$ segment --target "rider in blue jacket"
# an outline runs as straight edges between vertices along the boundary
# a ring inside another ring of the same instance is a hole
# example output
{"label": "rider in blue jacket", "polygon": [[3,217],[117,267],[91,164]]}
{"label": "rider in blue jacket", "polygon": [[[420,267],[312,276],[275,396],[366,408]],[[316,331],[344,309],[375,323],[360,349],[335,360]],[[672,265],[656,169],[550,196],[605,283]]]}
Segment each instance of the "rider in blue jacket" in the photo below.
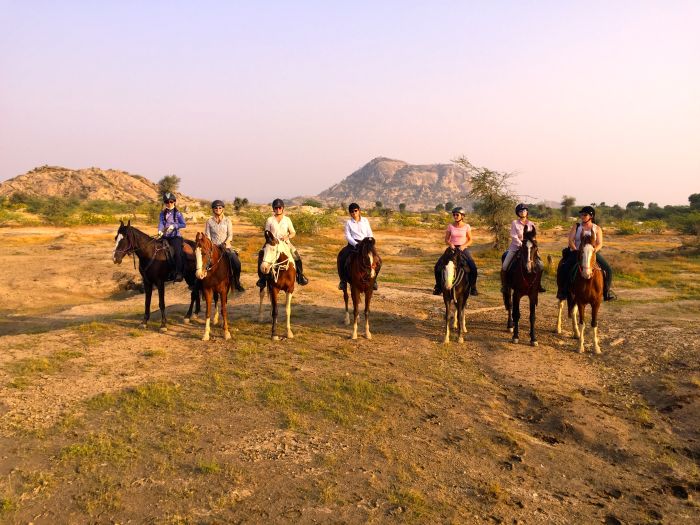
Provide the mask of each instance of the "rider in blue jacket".
{"label": "rider in blue jacket", "polygon": [[161,212],[159,216],[158,233],[158,238],[166,238],[174,250],[175,264],[175,275],[174,279],[177,283],[183,280],[183,262],[182,237],[180,230],[185,228],[186,224],[183,215],[176,207],[176,196],[170,192],[165,192],[163,196],[163,202],[165,207]]}

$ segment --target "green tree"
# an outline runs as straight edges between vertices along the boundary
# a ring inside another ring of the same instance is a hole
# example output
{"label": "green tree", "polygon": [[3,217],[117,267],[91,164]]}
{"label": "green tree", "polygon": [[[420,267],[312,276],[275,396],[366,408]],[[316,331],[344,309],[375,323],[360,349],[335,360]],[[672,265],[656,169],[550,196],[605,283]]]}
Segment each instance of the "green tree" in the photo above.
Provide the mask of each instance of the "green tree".
{"label": "green tree", "polygon": [[406,209],[406,204],[404,203],[400,203],[399,206],[399,210],[401,214],[405,213]]}
{"label": "green tree", "polygon": [[444,211],[444,204],[441,203],[435,206],[435,210],[436,212],[440,212]]}
{"label": "green tree", "polygon": [[700,193],[693,193],[695,194],[691,194],[688,198],[690,206],[693,209],[700,209]]}
{"label": "green tree", "polygon": [[560,203],[562,213],[565,219],[571,216],[571,211],[574,206],[576,202],[575,197],[564,195]]}
{"label": "green tree", "polygon": [[651,210],[656,210],[660,209],[660,206],[655,202],[649,202],[647,206],[648,209]]}
{"label": "green tree", "polygon": [[627,203],[626,208],[629,211],[641,210],[644,209],[644,203],[640,201],[631,201]]}
{"label": "green tree", "polygon": [[445,204],[445,210],[450,211],[455,207],[454,203],[451,201],[447,201]]}
{"label": "green tree", "polygon": [[375,208],[380,209],[384,206],[383,205],[381,201],[375,201]]}
{"label": "green tree", "polygon": [[181,180],[179,176],[172,174],[174,175],[167,175],[158,181],[158,190],[160,194],[168,192],[174,193],[178,191]]}
{"label": "green tree", "polygon": [[235,211],[238,212],[246,206],[247,206],[249,202],[247,198],[234,197],[233,206]]}
{"label": "green tree", "polygon": [[466,157],[461,157],[452,161],[467,171],[470,175],[471,189],[468,196],[476,201],[475,210],[483,219],[494,236],[494,248],[505,249],[510,241],[508,226],[511,220],[512,210],[515,204],[515,196],[510,187],[510,180],[513,174],[497,172],[484,167],[476,167],[471,164]]}

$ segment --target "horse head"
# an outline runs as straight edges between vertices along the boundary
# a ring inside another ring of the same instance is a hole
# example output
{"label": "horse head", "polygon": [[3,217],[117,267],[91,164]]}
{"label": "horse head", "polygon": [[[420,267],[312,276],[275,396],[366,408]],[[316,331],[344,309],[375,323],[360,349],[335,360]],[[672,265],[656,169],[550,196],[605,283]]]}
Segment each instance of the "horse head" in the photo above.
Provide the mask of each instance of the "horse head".
{"label": "horse head", "polygon": [[579,262],[580,272],[583,278],[587,279],[591,279],[594,270],[595,258],[595,233],[588,234],[584,232],[581,237],[581,243],[579,249]]}
{"label": "horse head", "polygon": [[130,219],[125,225],[121,219],[120,221],[120,225],[115,236],[115,245],[113,253],[113,262],[116,264],[121,264],[124,256],[129,253],[133,253],[135,248],[133,239],[133,235],[131,235]]}
{"label": "horse head", "polygon": [[525,268],[528,273],[532,273],[537,267],[536,263],[537,259],[538,249],[536,238],[536,229],[533,227],[528,229],[526,228],[523,234],[523,242],[520,249],[521,251],[520,255],[521,263]]}
{"label": "horse head", "polygon": [[263,259],[260,265],[260,268],[263,274],[268,274],[271,270],[273,266],[277,261],[280,255],[280,249],[281,243],[274,237],[270,231],[266,230],[264,231],[265,238],[265,244],[263,248]]}
{"label": "horse head", "polygon": [[[213,245],[209,239],[201,232],[197,232],[195,240],[195,248],[196,270],[195,274],[198,279],[203,279],[206,277],[208,269],[212,262],[212,257]],[[203,254],[208,254],[208,261],[207,268],[204,267],[203,260]]]}
{"label": "horse head", "polygon": [[369,270],[369,278],[375,278],[381,266],[381,259],[377,254],[375,246],[376,242],[373,237],[368,237],[361,240],[358,244],[358,250],[360,254],[360,265],[368,270]]}

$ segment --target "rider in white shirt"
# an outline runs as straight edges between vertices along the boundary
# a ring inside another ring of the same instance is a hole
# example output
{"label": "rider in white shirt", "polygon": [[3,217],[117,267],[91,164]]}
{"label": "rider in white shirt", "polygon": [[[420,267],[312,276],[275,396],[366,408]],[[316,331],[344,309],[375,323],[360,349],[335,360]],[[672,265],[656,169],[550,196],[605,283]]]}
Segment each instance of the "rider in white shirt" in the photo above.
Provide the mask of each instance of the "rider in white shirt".
{"label": "rider in white shirt", "polygon": [[[357,203],[350,203],[348,210],[351,217],[346,221],[344,229],[345,237],[348,243],[339,253],[337,259],[337,267],[340,280],[338,288],[341,290],[345,289],[349,278],[346,267],[347,259],[351,253],[355,250],[359,242],[368,237],[373,237],[373,233],[369,222],[366,218],[362,217],[360,208]],[[375,278],[374,285],[374,289],[377,290],[377,282]]]}
{"label": "rider in white shirt", "polygon": [[[270,232],[278,241],[284,242],[288,245],[293,256],[294,262],[296,269],[297,281],[300,285],[304,285],[308,284],[308,279],[304,276],[301,258],[297,250],[290,241],[297,235],[290,217],[285,216],[284,203],[281,199],[275,199],[272,203],[272,207],[274,215],[268,218],[265,225],[265,230]],[[261,275],[256,285],[261,288],[265,286],[265,277]],[[258,257],[258,270],[262,261],[262,249]]]}

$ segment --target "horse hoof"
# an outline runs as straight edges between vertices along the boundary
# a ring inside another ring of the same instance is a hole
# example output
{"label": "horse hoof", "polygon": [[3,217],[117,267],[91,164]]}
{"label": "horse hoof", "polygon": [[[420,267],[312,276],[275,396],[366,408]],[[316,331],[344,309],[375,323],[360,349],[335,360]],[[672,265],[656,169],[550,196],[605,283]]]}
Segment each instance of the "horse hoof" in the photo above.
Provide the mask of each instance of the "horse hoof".
{"label": "horse hoof", "polygon": [[167,327],[163,326],[161,327],[160,327],[159,331],[162,333],[166,333],[168,331]]}
{"label": "horse hoof", "polygon": [[584,348],[579,348],[578,351],[579,354],[583,354],[585,352]]}
{"label": "horse hoof", "polygon": [[190,324],[190,318],[185,317],[183,320],[183,323],[186,324]]}
{"label": "horse hoof", "polygon": [[147,328],[147,324],[145,323],[143,323],[138,326],[142,329],[146,329]]}
{"label": "horse hoof", "polygon": [[344,321],[344,325],[348,326],[350,324],[350,320],[349,319],[345,319]]}
{"label": "horse hoof", "polygon": [[595,354],[599,355],[602,354],[601,350],[599,349],[601,348],[595,348]]}
{"label": "horse hoof", "polygon": [[513,327],[509,327],[508,330],[509,333],[513,333],[514,331]]}
{"label": "horse hoof", "polygon": [[538,342],[536,341],[531,341],[531,346],[536,347],[538,346]]}
{"label": "horse hoof", "polygon": [[519,338],[513,338],[512,341],[513,344],[518,344],[519,342]]}
{"label": "horse hoof", "polygon": [[280,340],[279,336],[275,336],[277,335],[271,337],[271,340],[275,341],[279,341]]}
{"label": "horse hoof", "polygon": [[196,314],[192,314],[190,318],[192,320],[196,320],[198,319],[198,315]]}
{"label": "horse hoof", "polygon": [[210,336],[209,335],[205,335],[204,337],[203,335],[202,341],[208,341],[210,340]]}
{"label": "horse hoof", "polygon": [[231,336],[230,332],[226,331],[228,332],[225,332],[224,337],[225,340],[230,340],[232,336]]}
{"label": "horse hoof", "polygon": [[446,338],[443,342],[443,344],[448,345],[449,345],[450,341],[449,338]]}
{"label": "horse hoof", "polygon": [[351,336],[352,341],[353,340],[357,340],[358,339],[357,335],[355,335]]}
{"label": "horse hoof", "polygon": [[464,344],[464,338],[461,337],[458,339],[458,343],[462,344],[463,342]]}
{"label": "horse hoof", "polygon": [[366,334],[366,339],[371,340],[372,338],[372,334]]}
{"label": "horse hoof", "polygon": [[287,334],[287,338],[290,339],[294,338],[294,334],[291,332],[290,332]]}

